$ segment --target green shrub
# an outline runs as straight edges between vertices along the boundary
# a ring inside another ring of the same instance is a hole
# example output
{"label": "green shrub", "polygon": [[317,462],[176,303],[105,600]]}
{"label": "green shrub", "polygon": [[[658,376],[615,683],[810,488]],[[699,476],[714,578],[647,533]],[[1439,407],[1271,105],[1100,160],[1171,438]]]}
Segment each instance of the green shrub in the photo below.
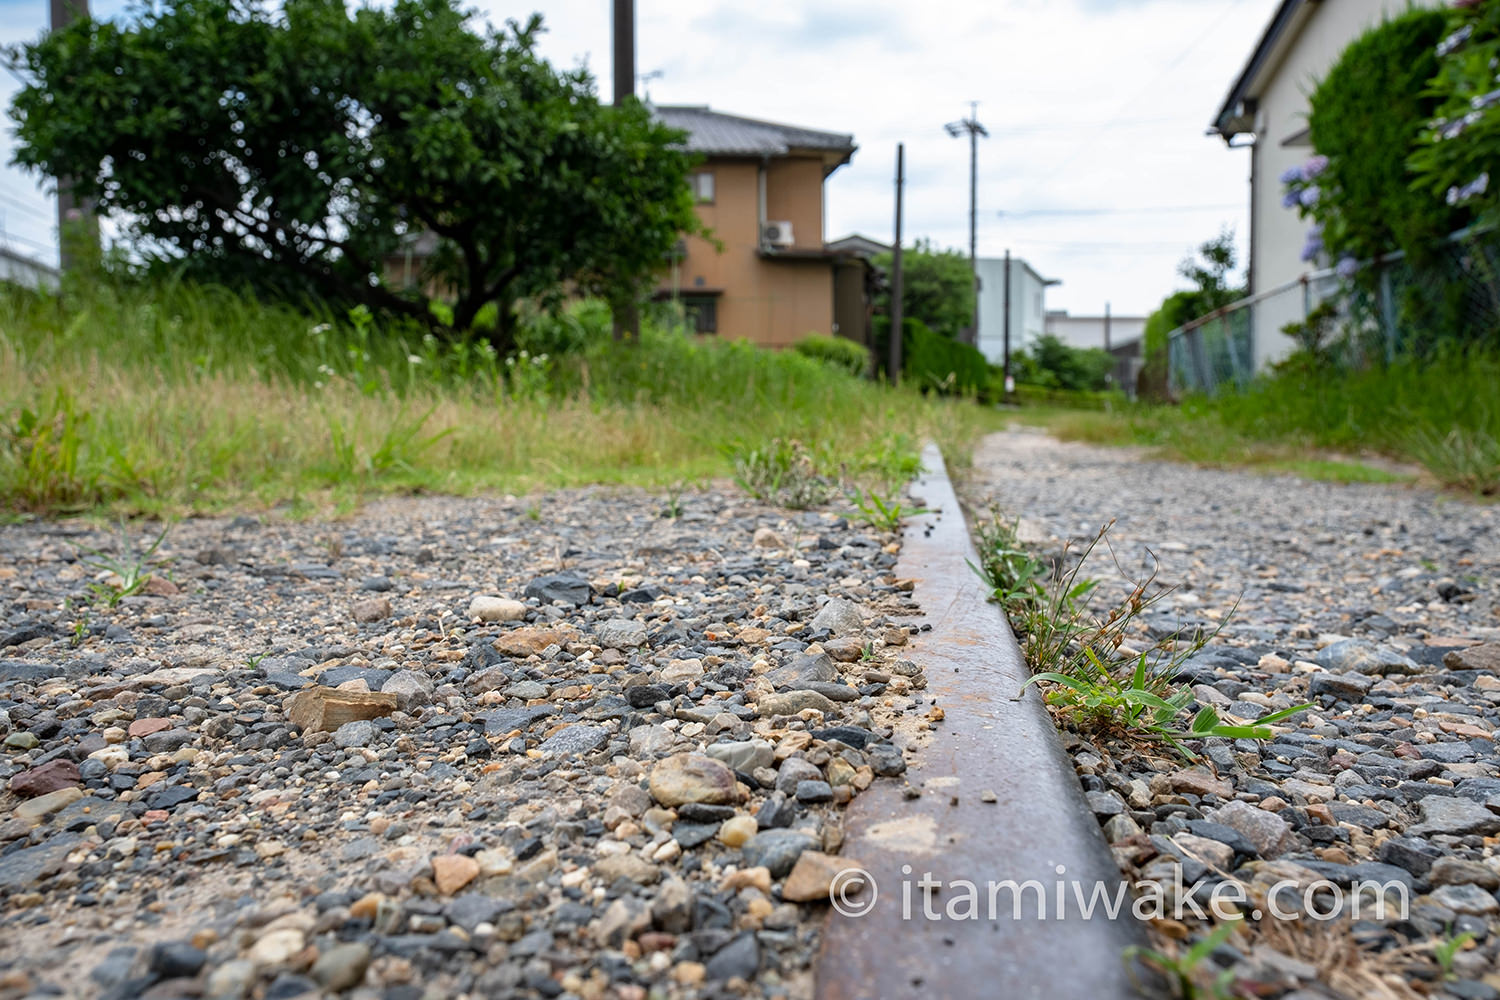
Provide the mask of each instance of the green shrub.
{"label": "green shrub", "polygon": [[1435,49],[1446,32],[1446,16],[1438,10],[1411,10],[1370,30],[1350,44],[1310,96],[1309,126],[1312,143],[1320,158],[1300,187],[1303,213],[1321,223],[1321,242],[1330,259],[1368,260],[1397,248],[1419,259],[1438,241],[1462,225],[1464,218],[1442,199],[1413,188],[1407,162],[1421,131],[1436,111],[1437,99],[1427,88],[1439,69]]}
{"label": "green shrub", "polygon": [[1439,70],[1430,85],[1429,94],[1436,103],[1436,114],[1422,134],[1408,163],[1420,189],[1435,201],[1465,207],[1484,223],[1500,223],[1500,177],[1490,177],[1500,160],[1500,101],[1496,97],[1495,65],[1500,56],[1500,4],[1490,2],[1449,9],[1445,37],[1438,45]]}
{"label": "green shrub", "polygon": [[816,334],[812,334],[794,344],[794,350],[801,355],[832,365],[853,375],[862,376],[868,373],[871,358],[869,350],[864,346],[846,338]]}
{"label": "green shrub", "polygon": [[[934,332],[919,319],[908,318],[903,321],[903,378],[908,385],[929,391],[952,395],[983,395],[988,392],[990,381],[990,366],[984,355],[975,348]],[[889,321],[883,317],[875,317],[876,345],[882,358],[887,357]]]}
{"label": "green shrub", "polygon": [[1110,376],[1116,361],[1110,353],[1098,348],[1074,348],[1053,335],[1044,333],[1030,348],[1015,353],[1012,358],[1014,374],[1018,383],[1029,384],[1046,388],[1079,391],[1100,391],[1108,388]]}

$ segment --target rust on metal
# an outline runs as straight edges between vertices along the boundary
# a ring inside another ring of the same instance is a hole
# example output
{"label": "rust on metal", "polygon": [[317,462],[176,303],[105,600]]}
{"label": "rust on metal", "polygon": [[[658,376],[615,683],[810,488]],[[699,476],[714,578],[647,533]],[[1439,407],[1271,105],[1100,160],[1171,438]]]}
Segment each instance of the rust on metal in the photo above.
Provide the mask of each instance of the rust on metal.
{"label": "rust on metal", "polygon": [[[1130,897],[1045,708],[1036,697],[1014,700],[1028,672],[1009,626],[968,564],[979,563],[937,447],[926,447],[923,473],[912,490],[933,512],[910,520],[896,575],[916,579],[914,594],[932,631],[918,635],[909,654],[925,671],[929,684],[923,693],[946,712],[928,744],[915,754],[906,777],[919,796],[913,799],[899,782],[878,782],[854,801],[846,814],[844,856],[859,859],[873,884],[830,911],[817,968],[818,1000],[985,997],[1107,1000],[1138,996],[1120,953],[1144,940],[1130,913]],[[1124,900],[1116,919],[1107,918],[1102,898]],[[1097,902],[1091,917],[1084,914],[1089,899]]]}

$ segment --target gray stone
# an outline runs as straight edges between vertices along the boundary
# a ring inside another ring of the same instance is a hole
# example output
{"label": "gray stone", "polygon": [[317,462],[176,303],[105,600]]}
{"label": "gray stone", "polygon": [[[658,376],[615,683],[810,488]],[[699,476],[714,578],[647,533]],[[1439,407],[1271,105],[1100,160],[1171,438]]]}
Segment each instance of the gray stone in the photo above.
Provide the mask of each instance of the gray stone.
{"label": "gray stone", "polygon": [[341,993],[362,983],[371,960],[371,948],[363,942],[339,944],[322,953],[312,967],[310,974],[312,979],[327,990]]}
{"label": "gray stone", "polygon": [[825,653],[814,655],[803,653],[795,653],[786,664],[769,672],[765,677],[778,689],[801,689],[805,684],[834,681],[839,675],[838,669],[832,657]]}
{"label": "gray stone", "polygon": [[802,758],[793,756],[788,758],[781,763],[775,784],[775,789],[788,795],[794,795],[797,787],[803,781],[817,781],[823,779],[822,771],[816,766]]}
{"label": "gray stone", "polygon": [[1339,673],[1354,672],[1384,676],[1421,673],[1422,669],[1410,658],[1388,647],[1375,645],[1366,641],[1357,639],[1345,639],[1331,644],[1318,652],[1316,662],[1330,672]]}
{"label": "gray stone", "polygon": [[774,761],[774,747],[767,741],[756,739],[741,741],[710,744],[704,751],[707,756],[723,763],[732,769],[747,774],[759,767],[770,767]]}
{"label": "gray stone", "polygon": [[1321,673],[1313,676],[1309,683],[1308,691],[1309,697],[1314,698],[1326,694],[1342,700],[1361,700],[1373,686],[1375,682],[1371,677],[1357,673]]}
{"label": "gray stone", "polygon": [[760,960],[759,946],[754,933],[745,933],[735,938],[713,955],[704,965],[707,978],[714,981],[725,981],[730,979],[753,980],[759,970]]}
{"label": "gray stone", "polygon": [[1428,877],[1430,884],[1434,886],[1471,884],[1492,892],[1500,888],[1500,874],[1486,865],[1479,862],[1446,856],[1433,861]]}
{"label": "gray stone", "polygon": [[546,603],[559,602],[574,605],[585,605],[590,601],[591,589],[587,580],[576,573],[565,572],[540,577],[531,581],[526,587],[524,592],[526,597],[534,598]]}
{"label": "gray stone", "polygon": [[758,699],[755,706],[759,715],[763,717],[796,715],[804,710],[813,709],[828,715],[834,713],[834,704],[829,698],[814,691],[806,690],[797,690],[765,695]]}
{"label": "gray stone", "polygon": [[153,754],[173,752],[195,741],[197,735],[187,729],[176,728],[150,734],[142,740],[147,751]]}
{"label": "gray stone", "polygon": [[396,694],[398,701],[398,708],[409,713],[411,709],[430,703],[433,686],[431,679],[424,675],[410,670],[400,670],[392,674],[380,687],[380,692]]}
{"label": "gray stone", "polygon": [[580,724],[575,724],[559,731],[542,743],[539,749],[545,756],[581,756],[594,751],[608,741],[610,734],[609,730],[603,727]]}
{"label": "gray stone", "polygon": [[66,834],[55,836],[41,844],[0,856],[0,890],[18,890],[23,889],[58,871],[62,867],[67,855],[81,842],[77,835]]}
{"label": "gray stone", "polygon": [[643,623],[632,619],[614,619],[600,624],[596,630],[596,637],[601,646],[617,649],[626,649],[639,647],[647,643],[647,628]]}
{"label": "gray stone", "polygon": [[773,878],[781,878],[788,874],[804,850],[816,850],[819,844],[815,837],[801,830],[774,829],[760,831],[741,847],[741,853],[746,866],[763,866],[769,869]]}
{"label": "gray stone", "polygon": [[504,692],[507,697],[528,701],[543,699],[547,697],[548,689],[543,683],[531,679],[527,679],[511,685]]}
{"label": "gray stone", "polygon": [[1470,884],[1456,885],[1450,884],[1437,887],[1430,895],[1431,900],[1457,913],[1479,916],[1490,916],[1500,911],[1500,906],[1493,894],[1476,885]]}
{"label": "gray stone", "polygon": [[375,741],[378,737],[380,732],[379,727],[371,720],[355,720],[342,725],[333,733],[333,741],[336,746],[345,749],[364,747]]}
{"label": "gray stone", "polygon": [[904,756],[894,745],[886,742],[877,742],[869,745],[866,749],[866,756],[874,774],[881,776],[895,776],[903,773],[908,769]]}
{"label": "gray stone", "polygon": [[1269,859],[1278,856],[1284,848],[1290,829],[1288,823],[1275,813],[1261,809],[1240,800],[1234,800],[1221,807],[1212,814],[1213,820],[1236,830],[1252,843],[1261,857]]}
{"label": "gray stone", "polygon": [[1126,806],[1119,794],[1113,791],[1090,791],[1085,793],[1085,798],[1096,819],[1102,822],[1108,818],[1125,812]]}
{"label": "gray stone", "polygon": [[859,606],[843,598],[831,598],[815,616],[809,626],[815,631],[826,629],[837,637],[856,632],[863,628],[863,613]]}
{"label": "gray stone", "polygon": [[1466,798],[1443,796],[1431,796],[1421,800],[1419,804],[1422,815],[1422,821],[1407,828],[1406,833],[1411,836],[1426,836],[1434,834],[1461,836],[1472,834],[1487,835],[1500,831],[1500,817],[1482,805]]}
{"label": "gray stone", "polygon": [[452,923],[471,933],[480,923],[493,923],[500,915],[513,907],[509,902],[483,893],[471,892],[456,897],[444,909],[444,916]]}
{"label": "gray stone", "polygon": [[797,783],[795,794],[798,801],[809,803],[817,803],[832,801],[832,789],[828,782],[820,780],[805,780]]}

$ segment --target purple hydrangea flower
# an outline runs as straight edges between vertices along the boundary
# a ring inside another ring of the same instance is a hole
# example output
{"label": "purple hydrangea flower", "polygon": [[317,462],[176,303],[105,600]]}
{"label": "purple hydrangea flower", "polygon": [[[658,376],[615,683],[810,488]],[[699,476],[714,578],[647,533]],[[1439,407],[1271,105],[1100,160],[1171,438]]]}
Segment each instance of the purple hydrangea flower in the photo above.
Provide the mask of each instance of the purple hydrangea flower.
{"label": "purple hydrangea flower", "polygon": [[1303,189],[1300,193],[1299,198],[1300,204],[1304,207],[1311,207],[1317,204],[1320,196],[1320,190],[1316,184]]}
{"label": "purple hydrangea flower", "polygon": [[1301,180],[1309,182],[1315,179],[1325,171],[1329,164],[1329,157],[1320,154],[1312,157],[1300,168]]}
{"label": "purple hydrangea flower", "polygon": [[1436,55],[1440,58],[1444,58],[1461,47],[1472,37],[1474,30],[1473,24],[1466,24],[1442,40],[1436,48]]}
{"label": "purple hydrangea flower", "polygon": [[1302,180],[1302,167],[1294,166],[1285,170],[1280,176],[1280,183],[1283,185],[1289,185]]}
{"label": "purple hydrangea flower", "polygon": [[1294,188],[1285,192],[1283,196],[1282,203],[1283,208],[1295,208],[1300,202],[1300,192]]}
{"label": "purple hydrangea flower", "polygon": [[1306,262],[1312,262],[1320,255],[1324,248],[1323,242],[1320,233],[1309,232],[1301,254],[1301,261]]}
{"label": "purple hydrangea flower", "polygon": [[1353,255],[1345,254],[1340,257],[1335,269],[1338,276],[1344,279],[1349,279],[1353,277],[1359,269],[1359,265],[1357,260]]}

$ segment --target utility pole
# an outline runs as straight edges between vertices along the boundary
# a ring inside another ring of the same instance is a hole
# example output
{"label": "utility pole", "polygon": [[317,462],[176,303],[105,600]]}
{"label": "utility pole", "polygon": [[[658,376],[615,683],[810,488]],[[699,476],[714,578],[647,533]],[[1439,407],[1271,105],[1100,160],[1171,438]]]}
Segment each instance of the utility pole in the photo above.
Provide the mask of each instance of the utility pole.
{"label": "utility pole", "polygon": [[[85,245],[90,241],[97,247],[97,224],[89,204],[78,200],[74,194],[71,178],[57,177],[56,181],[57,193],[57,210],[60,272],[67,273],[80,262],[80,257],[88,258],[93,256],[92,249]],[[88,18],[89,12],[87,0],[50,0],[50,27],[52,31],[62,30],[79,18]]]}
{"label": "utility pole", "polygon": [[1107,352],[1111,350],[1111,305],[1107,301],[1105,305],[1103,330],[1104,344],[1104,348]]}
{"label": "utility pole", "polygon": [[888,377],[893,385],[899,384],[903,360],[903,274],[902,223],[904,172],[904,144],[898,142],[896,158],[895,201],[895,235],[892,260],[892,279],[890,319],[890,332],[888,340]]}
{"label": "utility pole", "polygon": [[1008,399],[1014,393],[1014,383],[1011,368],[1011,251],[1006,249],[1004,261],[1004,283],[1003,306],[1004,311],[1003,330],[1003,366],[1005,395]]}
{"label": "utility pole", "polygon": [[[636,53],[634,0],[613,0],[613,103],[617,108],[633,97],[636,79]],[[614,304],[612,331],[615,341],[639,340],[639,311],[633,301],[623,298]]]}
{"label": "utility pole", "polygon": [[970,139],[970,234],[969,247],[974,290],[974,312],[973,321],[966,333],[967,342],[972,346],[977,346],[978,332],[978,303],[979,281],[977,269],[977,141],[980,136],[988,137],[988,131],[977,121],[977,102],[971,102],[971,116],[958,122],[947,123],[945,129],[951,137],[958,137],[966,132]]}

